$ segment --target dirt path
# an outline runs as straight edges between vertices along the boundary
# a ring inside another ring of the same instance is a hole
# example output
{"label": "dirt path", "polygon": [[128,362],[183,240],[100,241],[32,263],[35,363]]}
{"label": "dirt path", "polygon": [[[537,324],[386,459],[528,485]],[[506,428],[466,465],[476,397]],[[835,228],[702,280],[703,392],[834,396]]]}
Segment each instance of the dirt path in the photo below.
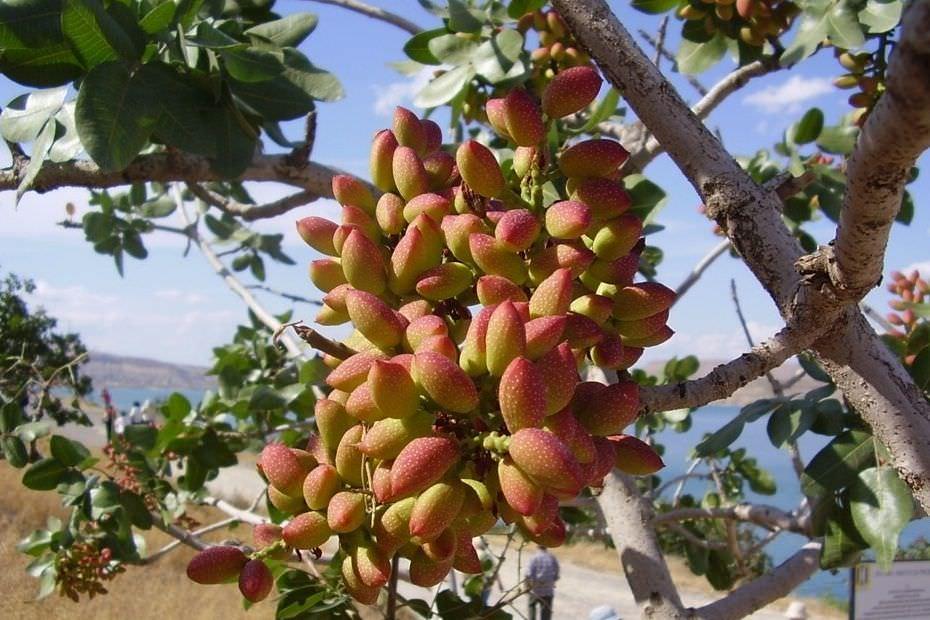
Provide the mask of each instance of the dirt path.
{"label": "dirt path", "polygon": [[[622,620],[628,620],[640,617],[640,613],[626,582],[619,572],[600,571],[562,561],[560,569],[561,577],[557,584],[553,615],[554,619],[587,620],[592,609],[604,605],[611,606]],[[522,555],[515,550],[509,552],[500,575],[504,592],[510,592],[521,580],[521,572],[533,554],[529,547]],[[400,591],[403,596],[432,601],[437,590],[420,588],[401,581]],[[685,606],[701,606],[714,600],[700,593],[682,591],[681,595]],[[776,610],[762,610],[748,617],[754,620],[784,620],[784,615]],[[527,617],[526,597],[521,597],[507,610],[516,618]],[[495,584],[488,602],[492,604],[502,598],[502,588]],[[447,582],[441,588],[449,587]]]}

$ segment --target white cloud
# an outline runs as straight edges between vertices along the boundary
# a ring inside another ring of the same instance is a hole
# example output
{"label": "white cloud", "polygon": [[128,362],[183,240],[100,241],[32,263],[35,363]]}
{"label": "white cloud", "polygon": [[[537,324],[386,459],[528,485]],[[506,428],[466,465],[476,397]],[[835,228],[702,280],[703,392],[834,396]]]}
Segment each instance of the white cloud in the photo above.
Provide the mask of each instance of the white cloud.
{"label": "white cloud", "polygon": [[380,116],[391,116],[395,108],[400,105],[409,104],[417,93],[429,82],[436,67],[428,67],[421,70],[402,81],[395,82],[385,85],[372,85],[376,95],[373,105],[374,112]]}
{"label": "white cloud", "polygon": [[923,261],[919,262],[916,262],[909,265],[902,270],[902,273],[909,275],[915,270],[919,272],[922,278],[926,279],[930,278],[930,261]]}
{"label": "white cloud", "polygon": [[[734,322],[732,329],[724,332],[678,332],[668,341],[657,347],[647,349],[646,360],[665,360],[674,356],[697,355],[700,360],[712,360],[729,361],[748,351],[749,347],[741,327]],[[779,326],[760,323],[755,321],[749,321],[747,325],[753,339],[756,344],[770,337],[778,331]]]}
{"label": "white cloud", "polygon": [[184,291],[177,289],[162,289],[153,293],[156,298],[168,301],[178,302],[193,305],[201,304],[207,301],[207,297],[200,293]]}
{"label": "white cloud", "polygon": [[743,97],[743,102],[757,107],[769,113],[782,112],[795,112],[801,109],[801,104],[834,91],[831,79],[824,77],[806,77],[798,75],[793,75],[786,81],[778,85],[772,85]]}

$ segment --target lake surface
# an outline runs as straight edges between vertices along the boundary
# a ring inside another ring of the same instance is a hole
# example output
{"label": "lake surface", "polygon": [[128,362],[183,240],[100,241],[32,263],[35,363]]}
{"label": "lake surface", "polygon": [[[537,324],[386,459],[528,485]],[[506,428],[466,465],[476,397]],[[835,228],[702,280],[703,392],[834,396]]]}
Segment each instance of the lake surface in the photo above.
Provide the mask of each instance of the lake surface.
{"label": "lake surface", "polygon": [[[765,427],[767,418],[763,417],[757,421],[747,425],[732,446],[746,448],[748,455],[757,459],[759,465],[774,477],[777,487],[776,495],[763,496],[748,491],[747,500],[773,505],[788,511],[799,504],[801,497],[798,482],[786,452],[771,445]],[[676,433],[668,429],[657,437],[666,448],[664,459],[667,466],[662,473],[663,480],[668,480],[687,471],[690,464],[689,455],[692,448],[704,435],[717,429],[738,413],[739,407],[719,406],[708,406],[694,412],[692,428],[686,433]],[[840,599],[847,599],[849,589],[849,570],[843,569],[835,573],[821,571],[799,587],[797,593],[806,596],[821,596],[827,594]],[[154,403],[167,398],[174,390],[159,388],[111,388],[110,392],[114,403],[120,409],[128,410],[134,401],[143,402],[147,399]],[[791,533],[783,533],[766,547],[776,565],[788,558],[807,540],[802,537]],[[807,433],[801,439],[799,446],[804,462],[808,462],[830,439],[823,436]],[[920,537],[930,538],[930,518],[911,523],[902,534],[901,544],[906,545]],[[703,481],[691,481],[685,489],[700,498],[706,489]],[[194,406],[200,401],[203,390],[177,390],[186,396]],[[99,394],[95,394],[94,399],[99,401]]]}

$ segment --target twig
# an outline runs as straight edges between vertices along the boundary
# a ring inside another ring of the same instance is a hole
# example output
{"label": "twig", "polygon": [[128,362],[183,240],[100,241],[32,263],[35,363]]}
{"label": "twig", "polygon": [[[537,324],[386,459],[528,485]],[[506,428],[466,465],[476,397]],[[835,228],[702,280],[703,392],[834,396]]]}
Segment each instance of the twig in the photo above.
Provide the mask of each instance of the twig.
{"label": "twig", "polygon": [[689,274],[679,285],[676,289],[676,294],[675,303],[677,303],[681,298],[701,277],[706,270],[712,265],[714,261],[725,253],[731,246],[729,239],[725,239],[709,251],[695,266]]}
{"label": "twig", "polygon": [[318,306],[322,305],[322,301],[309,299],[298,295],[278,290],[261,284],[252,284],[245,287],[252,290],[258,290],[287,299],[291,301]]}
{"label": "twig", "polygon": [[[177,529],[184,532],[191,541],[203,542],[198,540],[203,535],[213,531],[225,528],[234,523],[238,522],[238,519],[231,517],[204,527],[192,532]],[[185,539],[179,539],[167,544],[155,552],[145,557],[142,563],[147,565],[155,562],[162,557],[183,544],[188,544],[195,548],[199,548],[190,543]],[[206,542],[203,546],[209,546]],[[172,532],[165,532],[170,534]]]}
{"label": "twig", "polygon": [[865,302],[860,302],[859,306],[865,316],[877,323],[879,326],[887,332],[895,331],[895,326],[888,322],[886,318]]}
{"label": "twig", "polygon": [[[736,286],[735,279],[731,279],[731,296],[739,322],[747,341],[751,347],[754,343],[744,315],[741,306]],[[796,442],[793,438],[786,441],[786,446],[796,477],[800,480],[805,468]],[[774,376],[771,372],[766,372],[764,375],[769,383],[776,398],[783,399],[785,395],[785,388]],[[805,499],[809,503],[809,497]]]}
{"label": "twig", "polygon": [[325,337],[318,332],[307,326],[300,321],[282,326],[282,329],[290,326],[303,341],[315,349],[322,352],[343,360],[357,353],[357,352],[348,346]]}
{"label": "twig", "polygon": [[768,530],[778,529],[808,535],[807,529],[801,519],[774,506],[755,504],[741,503],[729,507],[713,508],[681,508],[657,515],[652,520],[653,524],[658,525],[671,521],[682,521],[700,519],[722,519],[752,523]]}
{"label": "twig", "polygon": [[755,346],[747,353],[715,368],[705,376],[697,379],[671,384],[640,388],[641,413],[665,411],[687,407],[697,407],[726,397],[766,372],[779,366],[786,360],[806,348],[829,328],[829,324],[812,326],[808,329],[783,328],[770,339]]}
{"label": "twig", "polygon": [[381,8],[363,3],[357,0],[310,0],[323,4],[338,6],[356,12],[374,19],[380,20],[398,27],[413,35],[417,34],[423,30],[412,22],[401,16]]}
{"label": "twig", "polygon": [[[175,184],[172,188],[173,196],[192,242],[196,245],[214,270],[234,293],[240,297],[261,322],[274,331],[281,329],[282,325],[252,294],[242,283],[222,262],[216,255],[209,242],[201,237],[186,210],[179,186]],[[289,353],[295,357],[304,357],[305,353],[290,334],[285,334],[284,343]]]}
{"label": "twig", "polygon": [[[672,62],[672,72],[678,72],[676,58],[645,30],[639,30],[638,32],[650,46],[654,48],[661,56]],[[685,78],[688,82],[702,97],[707,95],[708,91],[706,87],[694,76],[687,74],[683,74]],[[658,62],[653,63],[658,67]]]}
{"label": "twig", "polygon": [[660,63],[662,57],[665,50],[664,46],[665,42],[666,32],[670,17],[669,15],[665,15],[661,21],[657,31],[656,39],[654,45],[655,49],[655,53],[653,57],[653,62],[657,68],[661,68]]}
{"label": "twig", "polygon": [[204,202],[219,209],[224,212],[234,216],[240,217],[245,221],[252,221],[275,217],[294,209],[305,205],[318,199],[318,195],[306,190],[300,191],[268,203],[255,205],[245,204],[219,194],[208,189],[197,183],[189,182],[187,186],[190,191]]}
{"label": "twig", "polygon": [[660,525],[674,532],[687,540],[693,544],[706,549],[727,549],[727,544],[721,541],[708,540],[700,538],[686,528],[674,522],[665,522]]}
{"label": "twig", "polygon": [[386,620],[395,620],[398,596],[397,590],[399,575],[399,556],[395,554],[392,559],[391,564],[391,573],[388,588],[388,597],[385,616]]}

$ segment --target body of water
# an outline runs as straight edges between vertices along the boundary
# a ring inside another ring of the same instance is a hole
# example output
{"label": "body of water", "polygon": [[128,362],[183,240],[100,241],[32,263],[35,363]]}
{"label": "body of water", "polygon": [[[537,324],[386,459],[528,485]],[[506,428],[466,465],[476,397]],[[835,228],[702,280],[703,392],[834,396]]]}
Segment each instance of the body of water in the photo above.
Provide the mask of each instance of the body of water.
{"label": "body of water", "polygon": [[[759,495],[747,490],[747,500],[773,505],[787,511],[797,506],[801,498],[799,484],[787,452],[774,447],[769,440],[765,427],[767,418],[763,417],[751,424],[747,424],[739,438],[733,444],[733,448],[744,447],[749,456],[756,458],[759,465],[770,473],[776,482],[777,490],[773,496]],[[665,481],[686,472],[691,463],[689,458],[692,448],[704,435],[718,429],[738,413],[739,407],[721,406],[707,406],[694,413],[692,427],[687,433],[676,433],[668,429],[659,435],[658,439],[666,448],[664,459],[666,467],[660,474]],[[165,399],[174,391],[182,392],[195,407],[203,395],[203,390],[173,390],[166,388],[111,388],[110,393],[116,408],[128,411],[134,402],[149,400],[154,404]],[[820,571],[811,579],[800,586],[797,593],[806,596],[819,596],[828,595],[840,599],[847,599],[849,589],[849,570],[844,569],[834,572]],[[803,537],[790,533],[783,533],[765,548],[776,565],[788,558],[807,541]],[[799,447],[804,463],[808,462],[831,438],[807,432],[800,440]],[[930,518],[911,522],[902,535],[900,544],[905,545],[920,537],[930,538]],[[708,488],[704,480],[688,481],[685,490],[700,498]],[[93,400],[101,402],[99,393],[94,393]]]}
{"label": "body of water", "polygon": [[[731,445],[735,448],[745,448],[749,456],[757,459],[758,465],[772,474],[777,486],[776,494],[769,496],[759,495],[747,490],[748,501],[772,505],[787,511],[797,506],[802,498],[798,480],[787,452],[771,445],[766,429],[767,417],[764,416],[755,422],[746,425],[740,437]],[[717,430],[739,412],[739,408],[730,406],[707,406],[693,413],[693,426],[687,433],[676,433],[668,429],[659,435],[658,439],[666,448],[664,459],[667,466],[660,474],[665,481],[686,472],[691,463],[689,455],[693,447],[705,434]],[[797,593],[806,596],[822,596],[827,594],[838,599],[847,599],[849,592],[849,569],[841,569],[835,572],[821,571],[798,588]],[[766,547],[776,566],[798,550],[807,540],[802,536],[785,532]],[[832,438],[808,432],[800,438],[799,447],[803,461],[807,463]],[[911,522],[901,535],[901,545],[905,546],[920,537],[930,538],[930,518]],[[689,481],[685,490],[700,498],[708,488],[704,481]]]}

